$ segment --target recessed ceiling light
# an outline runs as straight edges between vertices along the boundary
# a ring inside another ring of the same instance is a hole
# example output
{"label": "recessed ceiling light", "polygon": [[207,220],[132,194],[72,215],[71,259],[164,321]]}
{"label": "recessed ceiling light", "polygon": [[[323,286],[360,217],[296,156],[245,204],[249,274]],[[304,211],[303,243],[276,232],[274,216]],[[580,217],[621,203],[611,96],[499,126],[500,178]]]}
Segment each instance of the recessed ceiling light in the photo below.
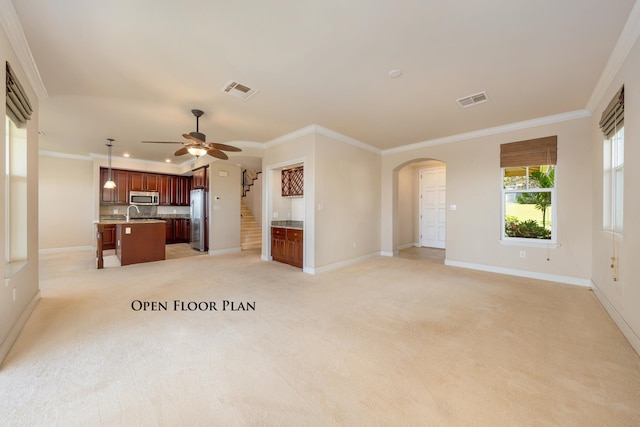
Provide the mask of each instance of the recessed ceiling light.
{"label": "recessed ceiling light", "polygon": [[164,161],[167,163],[171,163],[171,159],[168,159],[168,158]]}
{"label": "recessed ceiling light", "polygon": [[129,158],[130,156],[130,154],[126,152],[124,154],[123,152],[123,157]]}
{"label": "recessed ceiling light", "polygon": [[402,75],[402,71],[398,69],[393,69],[389,71],[388,76],[391,78],[397,78],[401,76]]}

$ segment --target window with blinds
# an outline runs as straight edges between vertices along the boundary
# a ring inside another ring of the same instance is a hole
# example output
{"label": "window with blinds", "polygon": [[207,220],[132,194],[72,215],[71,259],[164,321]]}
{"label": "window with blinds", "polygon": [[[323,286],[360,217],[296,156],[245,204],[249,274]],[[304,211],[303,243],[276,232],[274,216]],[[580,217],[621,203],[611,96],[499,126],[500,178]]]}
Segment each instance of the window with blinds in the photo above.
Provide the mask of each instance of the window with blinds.
{"label": "window with blinds", "polygon": [[624,184],[624,85],[615,95],[603,112],[599,125],[604,137],[603,146],[603,229],[619,233],[623,232]]}
{"label": "window with blinds", "polygon": [[6,185],[4,190],[5,204],[5,216],[7,224],[7,231],[4,236],[5,244],[5,278],[10,277],[22,268],[26,263],[28,255],[28,232],[27,228],[28,208],[27,132],[25,124],[29,120],[33,110],[26,94],[8,62],[6,62],[6,88],[5,149],[6,162],[5,167]]}
{"label": "window with blinds", "polygon": [[556,203],[555,180],[555,174],[557,159],[557,136],[539,138],[500,145],[500,164],[502,171],[502,240],[530,241],[534,239],[555,242],[556,230],[555,212],[554,208]]}

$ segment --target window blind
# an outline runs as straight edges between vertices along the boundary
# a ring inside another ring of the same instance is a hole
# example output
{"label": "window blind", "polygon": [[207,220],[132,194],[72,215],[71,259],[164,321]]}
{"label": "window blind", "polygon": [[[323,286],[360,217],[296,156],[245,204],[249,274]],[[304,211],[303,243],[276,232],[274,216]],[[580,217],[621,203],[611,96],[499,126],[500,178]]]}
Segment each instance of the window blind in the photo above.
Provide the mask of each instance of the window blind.
{"label": "window blind", "polygon": [[606,139],[610,139],[617,131],[619,129],[623,127],[624,123],[624,86],[616,93],[616,94],[603,112],[599,125]]}
{"label": "window blind", "polygon": [[30,118],[33,111],[25,91],[13,72],[11,67],[7,61],[6,63],[6,112],[16,126],[23,127]]}
{"label": "window blind", "polygon": [[500,145],[500,168],[511,167],[519,167],[541,165],[555,165],[557,161],[557,135],[540,138],[521,141],[504,144]]}

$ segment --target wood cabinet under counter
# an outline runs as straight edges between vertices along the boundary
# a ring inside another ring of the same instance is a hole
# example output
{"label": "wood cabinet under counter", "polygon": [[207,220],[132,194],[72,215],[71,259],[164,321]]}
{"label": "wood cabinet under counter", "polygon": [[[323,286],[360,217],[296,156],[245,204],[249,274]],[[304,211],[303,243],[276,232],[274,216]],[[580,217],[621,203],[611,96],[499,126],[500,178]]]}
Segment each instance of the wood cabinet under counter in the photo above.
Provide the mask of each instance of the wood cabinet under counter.
{"label": "wood cabinet under counter", "polygon": [[115,252],[122,266],[139,263],[165,260],[165,222],[161,220],[135,220],[133,221],[113,221],[99,222],[95,225],[97,230],[96,237],[96,267],[100,269],[104,268],[103,250],[105,250],[105,231],[109,237],[109,234],[115,225]]}
{"label": "wood cabinet under counter", "polygon": [[282,262],[299,268],[303,268],[303,230],[298,228],[272,227],[271,230],[272,239],[271,252],[272,259],[275,261]]}

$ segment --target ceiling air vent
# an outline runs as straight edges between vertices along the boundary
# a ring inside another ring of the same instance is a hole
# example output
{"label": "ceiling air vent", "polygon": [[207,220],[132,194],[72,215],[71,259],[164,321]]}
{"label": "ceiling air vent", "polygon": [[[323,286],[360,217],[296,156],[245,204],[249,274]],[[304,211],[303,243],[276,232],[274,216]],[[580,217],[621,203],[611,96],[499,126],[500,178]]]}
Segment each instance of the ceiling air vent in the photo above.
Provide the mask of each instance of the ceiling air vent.
{"label": "ceiling air vent", "polygon": [[458,99],[457,100],[459,105],[464,108],[481,103],[486,102],[489,100],[485,91],[482,92]]}
{"label": "ceiling air vent", "polygon": [[256,93],[259,92],[255,89],[253,89],[234,81],[229,81],[222,89],[222,91],[243,99],[248,99]]}

